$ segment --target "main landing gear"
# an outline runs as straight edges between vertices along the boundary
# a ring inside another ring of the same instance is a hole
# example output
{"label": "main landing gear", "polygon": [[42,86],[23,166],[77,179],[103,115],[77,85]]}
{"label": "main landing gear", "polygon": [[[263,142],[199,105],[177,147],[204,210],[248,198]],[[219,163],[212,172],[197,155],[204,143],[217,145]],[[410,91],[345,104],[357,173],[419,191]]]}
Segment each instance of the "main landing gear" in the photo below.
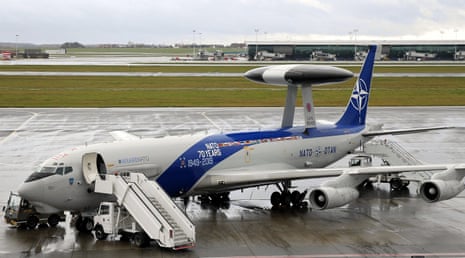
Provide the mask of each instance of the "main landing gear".
{"label": "main landing gear", "polygon": [[229,209],[230,207],[230,192],[223,192],[221,193],[217,193],[205,195],[201,195],[199,198],[201,204],[201,208],[205,209],[210,208],[214,208]]}
{"label": "main landing gear", "polygon": [[296,190],[291,192],[289,189],[291,188],[291,181],[283,181],[283,182],[276,184],[279,190],[280,191],[273,192],[270,199],[273,208],[290,208],[290,207],[299,209],[308,207],[308,203],[303,201],[307,193],[307,191],[302,192],[302,193]]}

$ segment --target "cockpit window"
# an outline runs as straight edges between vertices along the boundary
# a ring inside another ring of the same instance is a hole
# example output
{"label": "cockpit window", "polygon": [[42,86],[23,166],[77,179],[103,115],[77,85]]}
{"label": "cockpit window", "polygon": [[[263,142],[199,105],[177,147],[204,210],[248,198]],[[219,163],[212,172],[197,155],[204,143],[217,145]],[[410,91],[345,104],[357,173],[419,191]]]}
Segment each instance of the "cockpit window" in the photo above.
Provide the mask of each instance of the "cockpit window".
{"label": "cockpit window", "polygon": [[62,175],[67,174],[72,172],[73,170],[71,166],[67,166],[65,167],[63,163],[58,164],[53,162],[52,166],[44,166],[39,168],[27,178],[25,182],[28,182],[54,175]]}
{"label": "cockpit window", "polygon": [[63,175],[63,172],[64,168],[62,167],[58,167],[55,172],[55,174],[59,175]]}
{"label": "cockpit window", "polygon": [[56,167],[51,167],[45,166],[41,168],[40,169],[40,170],[36,172],[41,173],[55,173]]}
{"label": "cockpit window", "polygon": [[70,166],[66,167],[65,168],[65,174],[67,174],[73,172],[73,171],[72,167],[68,167]]}

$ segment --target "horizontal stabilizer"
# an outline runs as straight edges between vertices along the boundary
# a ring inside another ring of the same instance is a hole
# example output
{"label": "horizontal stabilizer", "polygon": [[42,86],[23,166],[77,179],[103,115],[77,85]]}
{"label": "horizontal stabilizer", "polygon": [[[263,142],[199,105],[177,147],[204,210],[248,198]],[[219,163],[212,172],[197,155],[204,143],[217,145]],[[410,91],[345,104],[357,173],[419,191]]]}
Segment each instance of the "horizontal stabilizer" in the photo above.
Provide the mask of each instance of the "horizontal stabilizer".
{"label": "horizontal stabilizer", "polygon": [[124,131],[114,131],[110,132],[110,134],[116,141],[120,141],[135,140],[139,139],[141,138],[137,136]]}

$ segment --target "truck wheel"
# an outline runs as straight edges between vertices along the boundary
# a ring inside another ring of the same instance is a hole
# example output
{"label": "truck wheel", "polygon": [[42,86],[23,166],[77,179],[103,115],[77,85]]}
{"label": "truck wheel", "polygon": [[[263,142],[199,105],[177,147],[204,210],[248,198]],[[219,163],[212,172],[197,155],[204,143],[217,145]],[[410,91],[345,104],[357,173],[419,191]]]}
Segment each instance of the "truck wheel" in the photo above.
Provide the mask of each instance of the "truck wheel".
{"label": "truck wheel", "polygon": [[48,223],[50,227],[56,227],[58,224],[60,219],[58,215],[54,214],[50,215],[48,219]]}
{"label": "truck wheel", "polygon": [[94,230],[95,230],[95,235],[98,240],[104,240],[106,239],[108,234],[105,233],[103,227],[101,225],[97,225]]}
{"label": "truck wheel", "polygon": [[94,226],[94,223],[92,218],[84,218],[82,226],[83,232],[91,232]]}
{"label": "truck wheel", "polygon": [[30,215],[32,216],[29,216],[26,223],[28,228],[31,229],[35,229],[39,221],[39,219],[34,215]]}
{"label": "truck wheel", "polygon": [[79,232],[87,233],[91,232],[94,226],[93,223],[93,219],[91,218],[85,217],[87,218],[81,218],[83,217],[79,216],[76,222],[76,228],[77,228]]}
{"label": "truck wheel", "polygon": [[143,232],[137,232],[139,233],[135,233],[134,238],[134,242],[136,246],[142,248],[147,246],[149,242],[149,239],[147,235]]}

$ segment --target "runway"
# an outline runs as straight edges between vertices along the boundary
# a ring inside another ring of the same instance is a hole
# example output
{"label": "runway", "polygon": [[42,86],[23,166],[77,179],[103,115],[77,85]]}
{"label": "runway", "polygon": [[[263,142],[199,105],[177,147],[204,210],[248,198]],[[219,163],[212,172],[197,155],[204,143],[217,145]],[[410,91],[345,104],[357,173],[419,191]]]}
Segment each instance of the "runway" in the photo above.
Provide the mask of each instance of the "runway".
{"label": "runway", "polygon": [[[154,245],[145,249],[139,249],[129,242],[96,241],[93,236],[80,234],[66,223],[60,223],[57,228],[42,228],[32,231],[10,228],[2,221],[0,225],[0,257],[271,257],[380,257],[393,256],[400,257],[423,256],[457,257],[465,256],[465,194],[461,193],[457,198],[439,203],[429,204],[417,198],[415,184],[411,184],[410,191],[392,193],[383,185],[378,186],[372,191],[363,192],[361,198],[341,208],[321,211],[286,211],[272,210],[268,200],[276,186],[248,189],[231,193],[231,202],[229,206],[218,207],[204,206],[194,199],[186,208],[186,212],[197,227],[197,246],[191,250],[179,252],[162,249]],[[0,204],[5,205],[10,190],[15,190],[40,162],[68,147],[90,143],[112,141],[109,131],[124,130],[142,137],[161,137],[167,135],[253,130],[277,127],[281,122],[282,108],[110,108],[106,109],[0,109]],[[368,114],[368,124],[384,123],[384,129],[439,126],[455,126],[455,129],[391,137],[418,158],[428,163],[463,163],[465,156],[465,107],[401,107],[395,108],[370,108]],[[318,119],[333,121],[341,114],[343,108],[315,108]],[[318,186],[325,179],[297,181],[295,185],[300,189]],[[296,124],[303,124],[302,109],[296,111]],[[347,158],[332,166],[347,166]]]}

